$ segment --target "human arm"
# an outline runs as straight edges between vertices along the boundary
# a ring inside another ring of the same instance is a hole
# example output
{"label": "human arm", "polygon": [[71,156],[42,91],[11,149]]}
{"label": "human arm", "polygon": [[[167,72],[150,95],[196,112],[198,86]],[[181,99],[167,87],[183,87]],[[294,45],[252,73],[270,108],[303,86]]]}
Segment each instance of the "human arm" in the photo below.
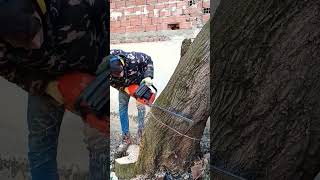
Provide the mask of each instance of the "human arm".
{"label": "human arm", "polygon": [[26,68],[17,66],[14,62],[9,61],[6,57],[6,49],[7,49],[5,44],[0,42],[0,76],[3,76],[2,77],[10,82],[15,84],[26,91],[32,94],[35,94],[40,95],[45,93],[45,90],[49,81],[52,77],[50,77],[42,73],[37,72],[30,70]]}

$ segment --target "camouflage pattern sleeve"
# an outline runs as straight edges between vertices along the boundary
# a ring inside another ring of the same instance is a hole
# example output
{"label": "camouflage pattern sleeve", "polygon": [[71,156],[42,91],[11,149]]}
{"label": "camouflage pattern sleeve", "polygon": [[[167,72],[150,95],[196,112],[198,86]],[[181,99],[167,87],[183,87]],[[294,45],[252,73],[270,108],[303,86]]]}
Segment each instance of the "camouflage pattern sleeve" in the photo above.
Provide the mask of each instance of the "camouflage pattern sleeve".
{"label": "camouflage pattern sleeve", "polygon": [[112,49],[110,52],[110,54],[115,55],[123,55],[125,56],[132,61],[134,61],[142,72],[144,79],[145,77],[149,77],[153,78],[154,76],[154,71],[153,62],[151,58],[151,57],[144,53],[140,52],[126,52],[122,50],[116,49]]}
{"label": "camouflage pattern sleeve", "polygon": [[34,94],[41,95],[45,93],[44,89],[46,88],[48,82],[48,78],[45,75],[33,72],[21,67],[19,67],[14,63],[5,58],[6,48],[5,44],[0,44],[0,76],[12,83],[13,83],[25,90],[31,94]]}
{"label": "camouflage pattern sleeve", "polygon": [[[83,71],[91,73],[94,73],[104,57],[109,54],[106,27],[106,0],[85,0],[81,1],[59,1],[62,11],[54,10],[55,6],[48,8],[59,13],[59,20],[49,23],[45,40],[40,49],[27,50],[14,48],[8,48],[7,57],[10,61],[25,67],[53,75],[60,75],[70,71]],[[52,4],[55,1],[48,1]]]}
{"label": "camouflage pattern sleeve", "polygon": [[150,56],[147,55],[143,53],[140,55],[141,57],[140,63],[144,71],[144,78],[149,77],[151,77],[153,80],[154,76],[154,71],[153,62]]}
{"label": "camouflage pattern sleeve", "polygon": [[121,55],[119,54],[124,55],[125,55],[128,53],[124,51],[119,49],[112,49],[111,51],[110,49],[110,54],[113,55]]}
{"label": "camouflage pattern sleeve", "polygon": [[136,59],[139,67],[142,71],[143,75],[144,78],[149,77],[153,78],[154,76],[154,71],[153,62],[151,58],[151,57],[144,53],[140,52],[129,52],[127,55],[128,58],[131,59]]}

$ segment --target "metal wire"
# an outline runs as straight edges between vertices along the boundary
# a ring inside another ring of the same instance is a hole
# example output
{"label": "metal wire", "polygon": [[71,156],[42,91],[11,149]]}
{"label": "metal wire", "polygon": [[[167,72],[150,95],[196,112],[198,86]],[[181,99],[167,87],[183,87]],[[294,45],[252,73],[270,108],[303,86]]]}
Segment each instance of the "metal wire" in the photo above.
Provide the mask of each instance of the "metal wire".
{"label": "metal wire", "polygon": [[189,124],[193,124],[194,122],[194,121],[188,118],[181,115],[168,110],[159,106],[152,104],[148,106],[153,107],[161,110],[166,112],[179,118],[182,120],[183,120],[189,123]]}

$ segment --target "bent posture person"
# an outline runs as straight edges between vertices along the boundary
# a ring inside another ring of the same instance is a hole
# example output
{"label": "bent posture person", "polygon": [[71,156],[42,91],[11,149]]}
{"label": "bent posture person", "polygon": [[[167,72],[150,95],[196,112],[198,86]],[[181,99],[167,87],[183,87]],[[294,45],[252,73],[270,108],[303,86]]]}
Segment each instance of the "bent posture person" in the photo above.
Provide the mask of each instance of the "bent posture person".
{"label": "bent posture person", "polygon": [[[153,62],[150,56],[140,52],[126,52],[122,50],[115,49],[110,51],[111,56],[110,57],[110,85],[119,90],[119,113],[121,125],[122,135],[122,141],[119,147],[118,152],[124,152],[131,143],[131,139],[129,131],[128,108],[130,97],[125,91],[126,87],[132,84],[137,84],[144,83],[148,86],[152,86],[153,72],[154,74]],[[144,126],[145,110],[145,106],[137,102],[138,118],[138,129],[137,138],[139,143],[142,135]]]}
{"label": "bent posture person", "polygon": [[[64,100],[59,91],[57,79],[67,73],[75,71],[80,71],[94,75],[98,67],[103,63],[102,59],[109,54],[105,27],[105,17],[107,4],[105,0],[91,0],[75,1],[53,0],[18,0],[0,1],[0,23],[5,26],[0,27],[0,75],[9,81],[18,85],[29,93],[27,117],[29,134],[28,138],[29,150],[28,156],[32,179],[35,180],[59,180],[56,161],[59,132],[65,109],[62,104]],[[107,149],[109,142],[107,137],[92,128],[86,128],[85,132],[86,140],[90,155],[90,180],[101,180],[106,179],[109,175],[107,171],[109,167],[107,162],[109,157]],[[108,108],[105,107],[105,114]]]}

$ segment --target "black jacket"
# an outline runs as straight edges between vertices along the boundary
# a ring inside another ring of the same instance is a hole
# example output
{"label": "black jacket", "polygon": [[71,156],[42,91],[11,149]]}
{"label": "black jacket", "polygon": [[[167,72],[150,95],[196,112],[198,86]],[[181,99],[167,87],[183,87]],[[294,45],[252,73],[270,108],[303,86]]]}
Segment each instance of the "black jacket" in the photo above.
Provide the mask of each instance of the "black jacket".
{"label": "black jacket", "polygon": [[139,52],[126,52],[122,50],[116,49],[110,51],[110,54],[115,55],[122,55],[126,57],[125,59],[124,72],[124,77],[119,77],[121,78],[110,76],[110,85],[115,88],[120,90],[132,84],[140,84],[140,83],[144,78],[149,77],[153,78],[154,74],[154,71],[153,62],[150,56],[146,55],[145,53]]}

